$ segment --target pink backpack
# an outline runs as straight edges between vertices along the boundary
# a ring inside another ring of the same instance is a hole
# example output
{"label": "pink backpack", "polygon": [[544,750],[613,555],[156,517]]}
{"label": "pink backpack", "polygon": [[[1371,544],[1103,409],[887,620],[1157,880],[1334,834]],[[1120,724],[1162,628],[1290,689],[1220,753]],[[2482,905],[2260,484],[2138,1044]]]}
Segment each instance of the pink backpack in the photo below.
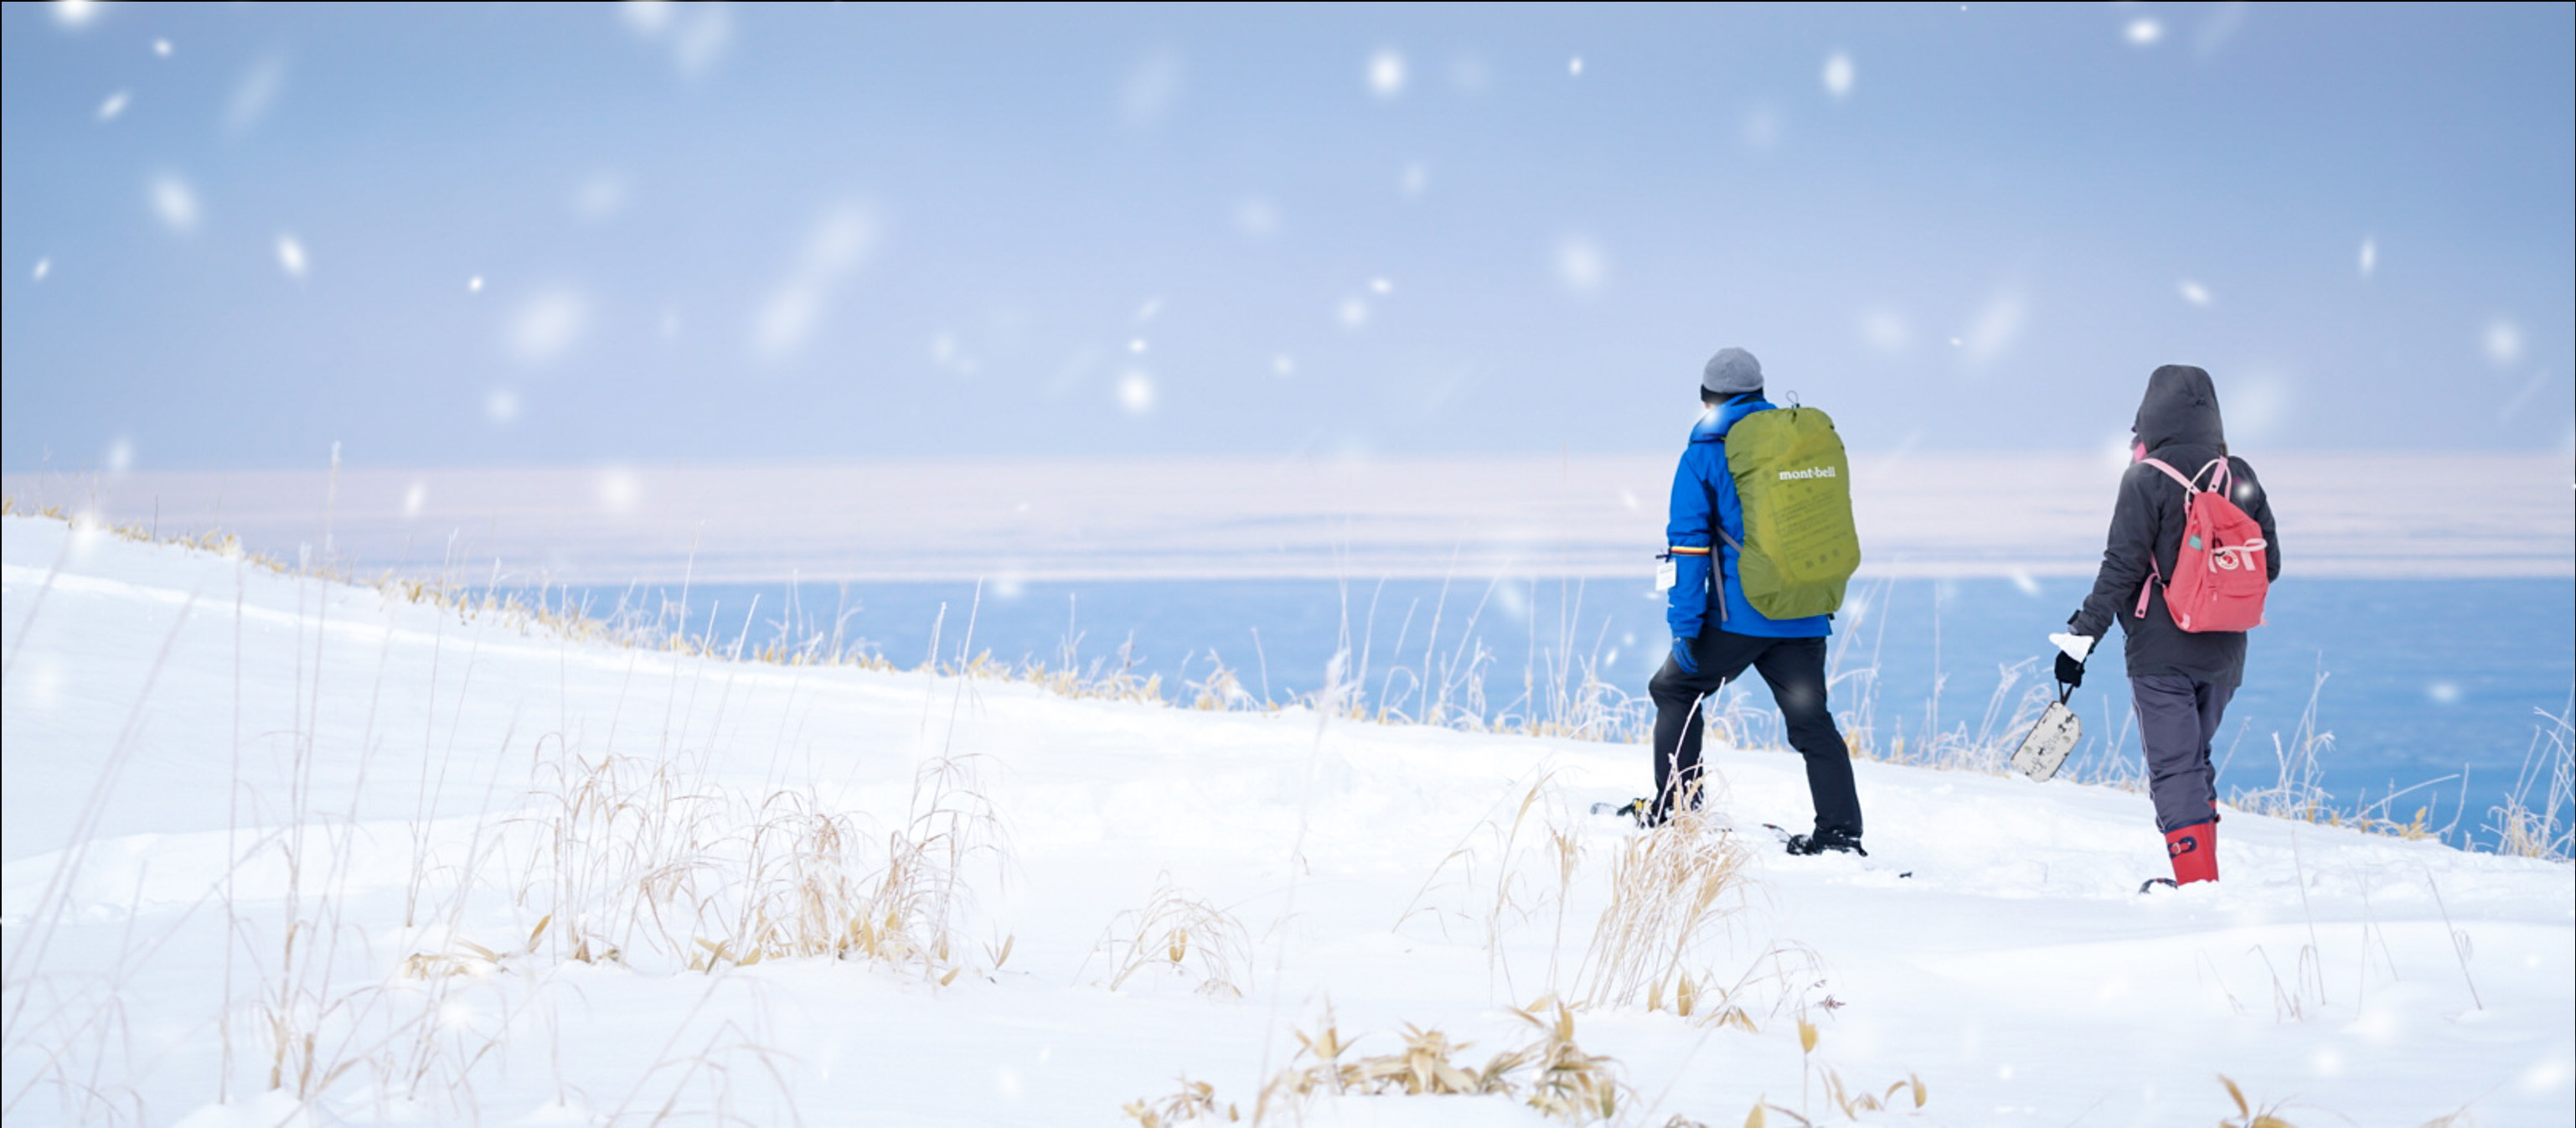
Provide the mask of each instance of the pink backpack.
{"label": "pink backpack", "polygon": [[[2182,542],[2177,555],[2177,574],[2168,581],[2157,571],[2150,583],[2164,586],[2168,611],[2179,628],[2187,632],[2242,632],[2263,624],[2263,606],[2268,590],[2267,543],[2258,524],[2227,497],[2232,477],[2228,460],[2223,456],[2203,466],[2198,473],[2187,477],[2168,464],[2151,457],[2143,460],[2183,486],[2188,496]],[[2136,611],[2138,618],[2146,616],[2151,587],[2142,588]],[[2196,482],[2205,474],[2211,484],[2204,490]]]}

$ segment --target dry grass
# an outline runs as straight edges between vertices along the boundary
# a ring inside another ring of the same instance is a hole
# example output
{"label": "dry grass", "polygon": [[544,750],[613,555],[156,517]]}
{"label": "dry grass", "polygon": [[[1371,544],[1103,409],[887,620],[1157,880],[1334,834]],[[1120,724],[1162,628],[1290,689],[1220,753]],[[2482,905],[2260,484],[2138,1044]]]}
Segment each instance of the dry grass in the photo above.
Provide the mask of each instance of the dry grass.
{"label": "dry grass", "polygon": [[[1546,913],[1553,916],[1555,936],[1545,977],[1551,991],[1559,976],[1558,958],[1566,917],[1584,854],[1581,838],[1558,825],[1571,820],[1550,772],[1544,772],[1520,790],[1507,821],[1498,812],[1479,822],[1442,858],[1395,922],[1399,928],[1415,916],[1430,912],[1446,932],[1451,916],[1476,922],[1488,959],[1490,980],[1503,997],[1518,996],[1506,937],[1525,923]],[[1427,902],[1454,889],[1462,901],[1456,909],[1441,909]],[[1490,889],[1477,880],[1480,864],[1492,874]]]}
{"label": "dry grass", "polygon": [[552,952],[561,960],[629,963],[647,954],[698,972],[794,957],[858,958],[910,969],[945,985],[971,964],[962,931],[971,893],[962,873],[970,864],[1001,851],[998,817],[975,784],[973,757],[936,757],[920,769],[907,822],[885,834],[883,855],[869,857],[870,837],[856,816],[831,810],[812,789],[780,789],[756,798],[737,796],[711,780],[690,777],[671,762],[612,755],[591,762],[574,755],[542,763],[541,855],[531,860],[523,888],[542,895]]}
{"label": "dry grass", "polygon": [[[2576,803],[2576,727],[2571,727],[2571,718],[2576,718],[2576,700],[2559,714],[2542,713],[2530,753],[2506,802],[2490,810],[2489,830],[2496,836],[2498,853],[2566,863],[2576,851],[2576,823],[2568,818]],[[2536,787],[2540,795],[2537,806],[2532,801]]]}
{"label": "dry grass", "polygon": [[[1575,1040],[1575,1011],[1550,997],[1511,1013],[1535,1031],[1532,1041],[1477,1062],[1466,1054],[1473,1044],[1455,1041],[1439,1029],[1405,1025],[1398,1050],[1361,1056],[1351,1052],[1359,1039],[1344,1038],[1328,1009],[1315,1032],[1295,1031],[1299,1049],[1288,1065],[1264,1083],[1251,1120],[1258,1125],[1272,1115],[1298,1116],[1317,1098],[1328,1096],[1507,1096],[1564,1123],[1583,1125],[1613,1121],[1633,1093],[1618,1077],[1618,1063],[1609,1057],[1585,1052]],[[1185,1081],[1181,1091],[1164,1099],[1131,1101],[1125,1112],[1147,1128],[1216,1117],[1219,1107],[1213,1086]],[[1240,1118],[1237,1105],[1222,1105],[1227,1121]]]}
{"label": "dry grass", "polygon": [[1121,1111],[1137,1121],[1141,1128],[1167,1128],[1172,1125],[1217,1120],[1221,1111],[1224,1122],[1237,1122],[1241,1120],[1239,1108],[1230,1102],[1219,1109],[1213,1086],[1206,1082],[1192,1082],[1184,1075],[1176,1092],[1158,1100],[1141,1098],[1127,1103]]}
{"label": "dry grass", "polygon": [[1668,997],[1687,1015],[1698,1009],[1711,947],[1728,916],[1742,905],[1742,874],[1748,858],[1747,848],[1702,811],[1685,811],[1660,828],[1623,839],[1609,875],[1610,900],[1598,919],[1578,976],[1575,996],[1590,1006],[1646,1005],[1657,1010]]}
{"label": "dry grass", "polygon": [[[1397,928],[1427,913],[1447,931],[1451,919],[1474,923],[1489,960],[1489,973],[1497,998],[1512,998],[1529,969],[1515,969],[1514,954],[1530,962],[1525,936],[1531,928],[1544,929],[1545,965],[1539,989],[1583,1007],[1640,1006],[1706,1024],[1758,1031],[1757,1013],[1777,1013],[1815,969],[1814,954],[1795,944],[1772,945],[1731,976],[1716,969],[1732,962],[1733,918],[1749,905],[1748,846],[1709,811],[1691,811],[1658,829],[1620,839],[1604,868],[1587,855],[1582,837],[1557,825],[1563,805],[1550,776],[1514,790],[1517,800],[1478,823],[1439,863],[1396,922]],[[1569,956],[1566,937],[1578,901],[1605,894],[1580,953]]]}
{"label": "dry grass", "polygon": [[2252,1104],[2237,1083],[2223,1074],[2217,1079],[2222,1083],[2237,1111],[2237,1116],[2221,1121],[2221,1128],[2296,1128],[2292,1124],[2277,1115],[2283,1105],[2279,1104],[2259,1107]]}
{"label": "dry grass", "polygon": [[1233,914],[1194,898],[1172,884],[1168,873],[1161,875],[1146,906],[1118,914],[1093,950],[1112,970],[1104,986],[1117,991],[1141,974],[1189,983],[1194,993],[1229,998],[1243,997],[1251,983],[1252,946],[1248,932]]}
{"label": "dry grass", "polygon": [[[1920,1110],[1929,1103],[1929,1087],[1914,1074],[1877,1088],[1854,1086],[1836,1070],[1815,1060],[1821,1030],[1801,1013],[1796,1022],[1802,1057],[1802,1079],[1801,1110],[1770,1102],[1767,1094],[1757,1099],[1743,1122],[1750,1128],[1766,1128],[1774,1113],[1804,1127],[1815,1124],[1811,1099],[1819,1089],[1829,1107],[1840,1112],[1845,1120],[1857,1121],[1865,1114]],[[1700,1123],[1676,1115],[1665,1128],[1707,1128]]]}

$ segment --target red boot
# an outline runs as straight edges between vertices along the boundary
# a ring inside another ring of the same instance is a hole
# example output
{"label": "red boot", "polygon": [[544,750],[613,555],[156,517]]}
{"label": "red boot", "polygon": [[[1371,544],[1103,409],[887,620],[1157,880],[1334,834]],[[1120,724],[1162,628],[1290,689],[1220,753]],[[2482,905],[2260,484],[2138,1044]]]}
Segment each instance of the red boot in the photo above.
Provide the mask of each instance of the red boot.
{"label": "red boot", "polygon": [[2218,880],[2219,876],[2215,851],[2215,821],[2182,827],[2167,833],[2168,851],[2176,884]]}

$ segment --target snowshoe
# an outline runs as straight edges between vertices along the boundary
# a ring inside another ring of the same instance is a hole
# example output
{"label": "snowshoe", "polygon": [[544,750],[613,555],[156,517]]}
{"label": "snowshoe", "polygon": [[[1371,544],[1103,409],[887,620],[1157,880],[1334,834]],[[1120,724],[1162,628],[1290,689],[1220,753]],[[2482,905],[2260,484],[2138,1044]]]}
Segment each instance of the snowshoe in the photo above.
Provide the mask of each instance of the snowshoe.
{"label": "snowshoe", "polygon": [[2011,757],[2012,766],[2031,780],[2042,782],[2051,779],[2081,739],[2082,727],[2079,718],[2066,705],[2062,693],[2059,701],[2049,704]]}
{"label": "snowshoe", "polygon": [[2145,880],[2139,888],[2139,894],[2143,896],[2159,888],[2179,888],[2178,884],[2173,878],[2156,877]]}
{"label": "snowshoe", "polygon": [[[1765,823],[1761,827],[1771,832],[1790,855],[1807,856],[1829,851],[1853,853],[1861,859],[1870,859],[1871,855],[1863,848],[1859,837],[1839,832],[1821,832],[1814,834],[1794,834],[1777,824]],[[1915,871],[1903,861],[1863,860],[1858,863],[1862,870],[1892,874],[1899,878],[1913,878]]]}
{"label": "snowshoe", "polygon": [[1590,809],[1594,815],[1612,815],[1629,819],[1640,828],[1650,828],[1657,823],[1652,811],[1652,800],[1642,796],[1621,805],[1608,802],[1595,802]]}
{"label": "snowshoe", "polygon": [[1792,855],[1811,856],[1829,851],[1853,853],[1866,858],[1869,852],[1862,847],[1860,837],[1839,830],[1821,829],[1811,834],[1791,834],[1786,841],[1786,852]]}

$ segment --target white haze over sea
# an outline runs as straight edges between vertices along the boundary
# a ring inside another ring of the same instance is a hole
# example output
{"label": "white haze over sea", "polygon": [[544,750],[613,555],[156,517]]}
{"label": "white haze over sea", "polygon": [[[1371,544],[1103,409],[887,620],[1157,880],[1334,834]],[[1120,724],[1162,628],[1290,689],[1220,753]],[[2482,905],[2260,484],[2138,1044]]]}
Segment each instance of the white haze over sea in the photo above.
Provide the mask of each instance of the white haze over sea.
{"label": "white haze over sea", "polygon": [[[51,506],[175,534],[221,528],[261,553],[480,584],[864,581],[1648,576],[1662,537],[1672,456],[1569,454],[1555,457],[975,459],[752,465],[623,465],[545,468],[7,475],[0,483],[23,510]],[[2288,578],[2576,577],[2576,523],[2567,458],[2558,455],[2296,452],[2253,458],[2275,502]],[[2121,462],[2097,455],[1855,451],[1854,490],[1868,576],[2031,578],[2087,575],[2098,558]]]}

